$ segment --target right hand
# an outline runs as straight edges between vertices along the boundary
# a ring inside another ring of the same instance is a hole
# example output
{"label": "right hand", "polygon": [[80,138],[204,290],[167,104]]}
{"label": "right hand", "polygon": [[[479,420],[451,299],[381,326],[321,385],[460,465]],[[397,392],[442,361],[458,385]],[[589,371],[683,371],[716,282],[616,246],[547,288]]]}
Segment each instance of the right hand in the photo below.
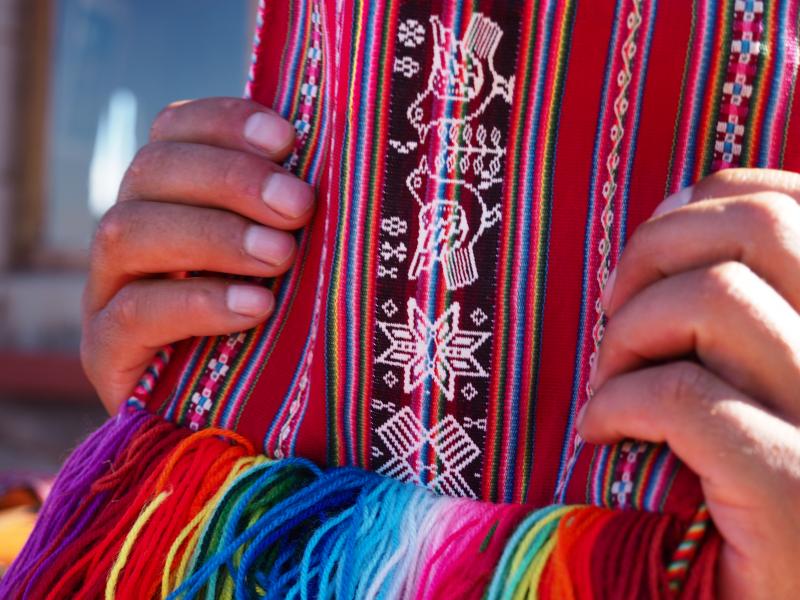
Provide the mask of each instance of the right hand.
{"label": "right hand", "polygon": [[92,245],[89,279],[84,293],[81,352],[82,365],[108,411],[115,415],[160,347],[189,337],[221,335],[252,328],[265,320],[273,312],[275,301],[270,291],[260,286],[214,276],[184,277],[173,275],[190,271],[214,272],[271,278],[287,271],[294,262],[296,247],[292,231],[308,223],[313,211],[314,189],[276,164],[291,153],[296,135],[292,126],[273,111],[251,101],[229,98],[213,98],[173,104],[160,113],[153,124],[149,143],[138,152],[123,179],[117,202],[100,221]]}

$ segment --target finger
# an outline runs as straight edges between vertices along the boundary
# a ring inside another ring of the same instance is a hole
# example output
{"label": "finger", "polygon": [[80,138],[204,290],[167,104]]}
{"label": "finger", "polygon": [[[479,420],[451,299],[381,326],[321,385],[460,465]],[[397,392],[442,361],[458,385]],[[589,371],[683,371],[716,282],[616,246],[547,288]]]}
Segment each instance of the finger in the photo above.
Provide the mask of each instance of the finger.
{"label": "finger", "polygon": [[691,189],[691,203],[715,198],[771,192],[785,194],[793,198],[796,202],[800,202],[800,174],[784,170],[753,168],[742,168],[738,169],[726,169],[715,173],[699,181]]}
{"label": "finger", "polygon": [[295,131],[293,126],[276,112],[253,101],[235,98],[206,98],[197,100],[177,102],[169,105],[159,113],[152,125],[150,133],[150,141],[169,141],[201,144],[258,153],[276,161],[283,160],[290,152],[295,142]]}
{"label": "finger", "polygon": [[694,354],[714,373],[748,395],[766,403],[777,412],[800,419],[800,398],[797,393],[800,376],[800,317],[782,297],[741,263],[730,262],[679,274],[657,282],[630,299],[608,322],[591,383],[594,388],[599,388],[610,378],[645,365]]}
{"label": "finger", "polygon": [[[699,365],[689,362],[676,362],[624,374],[610,379],[596,391],[591,401],[586,404],[577,420],[580,436],[592,443],[607,444],[630,438],[654,442],[667,442],[676,455],[704,480],[707,492],[725,493],[725,502],[737,505],[745,498],[761,498],[766,481],[791,468],[800,468],[800,449],[796,427],[771,414],[747,396]],[[728,495],[738,489],[739,497]]]}
{"label": "finger", "polygon": [[[628,438],[668,444],[672,450],[700,479],[705,497],[715,524],[725,541],[724,555],[719,566],[722,589],[737,592],[723,597],[751,597],[744,589],[775,589],[770,583],[784,581],[787,570],[793,568],[797,549],[797,503],[800,496],[800,438],[797,427],[774,416],[740,392],[695,363],[679,362],[617,376],[600,388],[578,417],[578,430],[584,439],[593,443],[612,443]],[[794,597],[791,593],[779,597]]]}
{"label": "finger", "polygon": [[130,201],[115,205],[104,216],[99,225],[92,244],[90,275],[85,294],[87,311],[92,314],[104,307],[119,290],[132,279],[148,275],[181,271],[208,271],[264,277],[271,277],[284,273],[292,263],[296,250],[294,237],[289,233],[258,225],[232,212],[166,203],[139,201]]}
{"label": "finger", "polygon": [[793,198],[796,202],[800,202],[800,174],[787,171],[772,169],[753,169],[741,168],[739,169],[727,169],[716,172],[704,178],[692,186],[683,189],[669,196],[658,205],[653,213],[653,217],[657,217],[678,209],[688,204],[712,199],[770,192],[788,195]]}
{"label": "finger", "polygon": [[122,182],[119,197],[121,201],[134,199],[168,202],[226,209],[266,225],[282,229],[297,229],[309,221],[313,202],[313,191],[310,185],[267,160],[254,154],[197,144],[172,142],[156,142],[144,146],[136,155]]}
{"label": "finger", "polygon": [[783,193],[762,192],[756,194],[711,200],[691,204],[679,210],[674,210],[641,225],[629,240],[617,266],[614,278],[606,288],[604,302],[608,316],[612,315],[637,292],[658,280],[680,272],[726,261],[740,260],[770,284],[800,312],[800,240],[800,205],[791,197]]}
{"label": "finger", "polygon": [[130,393],[141,374],[157,350],[167,344],[191,337],[221,335],[252,328],[265,319],[274,309],[274,297],[270,291],[261,287],[211,278],[195,278],[183,280],[139,280],[129,284],[102,310],[86,322],[82,341],[81,354],[85,371],[97,390],[107,409],[113,414]]}

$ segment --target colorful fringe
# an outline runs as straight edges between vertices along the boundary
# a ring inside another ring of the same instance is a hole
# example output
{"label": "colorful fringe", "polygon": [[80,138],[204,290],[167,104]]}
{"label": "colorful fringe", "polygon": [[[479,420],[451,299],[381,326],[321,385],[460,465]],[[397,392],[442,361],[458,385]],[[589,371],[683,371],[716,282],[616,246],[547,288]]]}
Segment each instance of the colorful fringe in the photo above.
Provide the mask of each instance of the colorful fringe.
{"label": "colorful fringe", "polygon": [[321,470],[305,459],[270,460],[257,454],[251,444],[233,432],[211,429],[193,434],[142,411],[132,411],[109,422],[82,445],[66,463],[26,548],[0,584],[0,598],[304,598],[668,598],[681,592],[690,597],[713,597],[713,570],[720,540],[715,536],[698,545],[707,534],[703,519],[688,526],[669,515],[581,506],[551,506],[537,510],[524,505],[494,504],[438,496],[427,490],[350,467]]}

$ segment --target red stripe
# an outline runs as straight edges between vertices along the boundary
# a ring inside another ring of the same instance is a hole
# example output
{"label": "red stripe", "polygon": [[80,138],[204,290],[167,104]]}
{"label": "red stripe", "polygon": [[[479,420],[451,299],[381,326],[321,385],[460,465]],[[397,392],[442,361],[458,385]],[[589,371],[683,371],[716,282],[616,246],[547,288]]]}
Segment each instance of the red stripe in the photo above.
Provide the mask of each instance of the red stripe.
{"label": "red stripe", "polygon": [[536,434],[537,455],[553,459],[535,461],[526,501],[538,505],[550,503],[557,476],[558,457],[561,453],[568,416],[575,361],[576,339],[581,300],[580,293],[584,260],[584,238],[587,213],[587,193],[590,183],[598,110],[601,100],[606,54],[597,50],[607,48],[613,27],[614,7],[609,3],[578,3],[563,97],[558,146],[556,150],[548,275],[545,301],[535,422],[548,426],[538,428]]}
{"label": "red stripe", "polygon": [[[720,6],[714,33],[713,46],[716,50],[710,63],[710,68],[706,78],[708,82],[707,92],[704,97],[698,97],[698,102],[704,103],[700,114],[699,127],[695,137],[696,151],[696,161],[693,168],[692,183],[706,175],[704,157],[715,154],[716,126],[719,121],[725,119],[726,115],[721,112],[716,120],[713,116],[720,107],[721,96],[715,93],[714,84],[721,78],[726,79],[725,73],[728,69],[731,50],[730,42],[725,46],[725,35],[729,29],[725,24],[725,15],[734,9],[727,1]],[[732,40],[735,33],[731,22]]]}
{"label": "red stripe", "polygon": [[[537,298],[540,277],[534,269],[534,281],[519,281],[517,284],[527,288],[525,303],[528,308],[527,321],[536,325],[533,335],[523,338],[523,361],[520,374],[519,407],[520,426],[517,433],[517,443],[513,449],[516,455],[513,502],[524,502],[523,495],[530,473],[524,472],[532,468],[533,456],[528,461],[525,453],[533,448],[532,439],[535,434],[535,418],[530,422],[524,417],[530,413],[537,376],[533,363],[543,323],[536,323],[534,311],[543,304],[544,298]],[[546,171],[547,142],[557,133],[551,127],[559,128],[559,122],[554,122],[554,113],[560,111],[561,98],[554,97],[560,68],[564,68],[555,60],[550,60],[546,62],[548,72],[544,88],[548,92],[543,103],[543,114],[531,118],[541,118],[538,139],[536,143],[538,150],[533,172],[536,176],[533,183],[534,189],[540,193],[529,229],[536,233],[530,245],[535,251],[529,258],[530,264],[535,267],[543,263],[547,267],[546,259],[549,247],[541,247],[541,237],[550,233],[544,230],[543,215],[545,208],[549,211],[553,201],[552,190],[549,197],[545,197],[544,192],[552,173]],[[568,35],[567,29],[570,24],[566,21],[569,2],[560,2],[557,6],[551,38],[550,56],[558,57],[561,50],[560,43],[565,42],[565,51],[572,45],[571,39],[562,37]],[[515,310],[512,331],[520,327]],[[539,256],[540,249],[544,256]],[[512,357],[514,352],[512,343]]]}
{"label": "red stripe", "polygon": [[[499,413],[498,403],[504,402],[499,389],[505,383],[500,380],[500,367],[506,359],[497,348],[497,343],[502,337],[506,326],[504,316],[509,309],[507,300],[499,292],[496,299],[495,314],[499,317],[494,320],[492,339],[495,345],[491,365],[487,417],[487,434],[484,452],[482,476],[483,498],[497,500],[496,490],[501,489],[502,479],[493,480],[496,472],[500,478],[499,466],[495,463],[502,459],[503,447],[501,443],[499,456],[494,448],[504,416]],[[533,2],[527,2],[521,18],[522,25],[520,33],[521,44],[518,53],[511,123],[531,123],[522,119],[522,111],[525,106],[522,99],[528,90],[523,89],[524,79],[524,69],[533,44]],[[501,293],[507,284],[503,266],[508,264],[511,248],[509,244],[500,244],[498,259],[499,265],[496,288]],[[519,136],[531,129],[528,124],[524,128],[512,127],[509,132],[508,148],[515,148],[518,143]],[[503,206],[509,206],[513,199],[509,196],[514,192],[511,177],[507,177],[503,197]],[[512,239],[511,219],[503,219],[500,240]],[[517,173],[521,172],[521,167],[511,163],[518,159],[516,155],[509,154],[507,158],[506,173],[511,173],[513,168],[518,168]]]}
{"label": "red stripe", "polygon": [[[365,373],[358,373],[365,383],[365,391],[359,401],[363,431],[353,433],[361,438],[361,451],[359,465],[366,468],[370,463],[371,436],[372,430],[370,416],[370,400],[372,396],[373,374],[372,345],[369,341],[374,340],[378,334],[375,325],[375,311],[377,283],[376,278],[376,270],[381,212],[380,207],[375,206],[374,211],[373,222],[364,225],[371,228],[374,233],[372,243],[368,250],[365,283],[367,299],[366,303],[367,309],[363,316],[366,322],[360,330],[365,337],[366,363]],[[384,197],[384,183],[388,150],[389,110],[381,110],[377,131],[374,137],[367,138],[377,140],[378,148],[376,153],[377,163],[373,171],[375,178],[374,190],[380,197]],[[391,64],[388,60],[382,67],[384,72],[380,92],[385,99],[380,105],[388,108],[391,97],[392,71]],[[390,13],[389,21],[393,27],[398,23],[399,2],[387,2]],[[387,40],[387,57],[394,56],[396,34],[393,30],[385,33]],[[383,24],[382,16],[376,23]]]}
{"label": "red stripe", "polygon": [[674,128],[674,124],[679,117],[678,107],[680,98],[680,88],[673,83],[680,80],[684,66],[682,61],[675,59],[675,49],[688,46],[691,27],[691,16],[682,3],[678,2],[660,3],[658,18],[654,27],[647,78],[642,99],[639,131],[644,133],[638,140],[629,183],[629,194],[627,218],[627,231],[629,237],[640,224],[649,218],[655,208],[663,200],[668,183],[666,179],[671,155]]}

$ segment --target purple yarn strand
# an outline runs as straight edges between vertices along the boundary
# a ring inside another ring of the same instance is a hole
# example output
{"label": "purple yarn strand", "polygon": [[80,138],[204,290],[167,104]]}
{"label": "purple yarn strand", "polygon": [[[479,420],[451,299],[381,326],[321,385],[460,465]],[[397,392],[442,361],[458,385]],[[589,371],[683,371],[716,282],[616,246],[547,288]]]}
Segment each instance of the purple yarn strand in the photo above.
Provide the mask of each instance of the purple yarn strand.
{"label": "purple yarn strand", "polygon": [[[105,474],[138,431],[152,416],[142,410],[118,415],[111,419],[84,440],[69,457],[59,473],[37,519],[36,525],[24,547],[0,582],[0,598],[12,597],[12,591],[17,589],[39,559],[54,537],[58,535],[68,519],[72,516],[88,493],[93,483]],[[82,530],[85,522],[92,517],[101,504],[102,498],[98,498],[84,509],[84,513],[63,543],[68,543]],[[39,573],[51,560],[45,560],[31,580],[35,580]]]}

